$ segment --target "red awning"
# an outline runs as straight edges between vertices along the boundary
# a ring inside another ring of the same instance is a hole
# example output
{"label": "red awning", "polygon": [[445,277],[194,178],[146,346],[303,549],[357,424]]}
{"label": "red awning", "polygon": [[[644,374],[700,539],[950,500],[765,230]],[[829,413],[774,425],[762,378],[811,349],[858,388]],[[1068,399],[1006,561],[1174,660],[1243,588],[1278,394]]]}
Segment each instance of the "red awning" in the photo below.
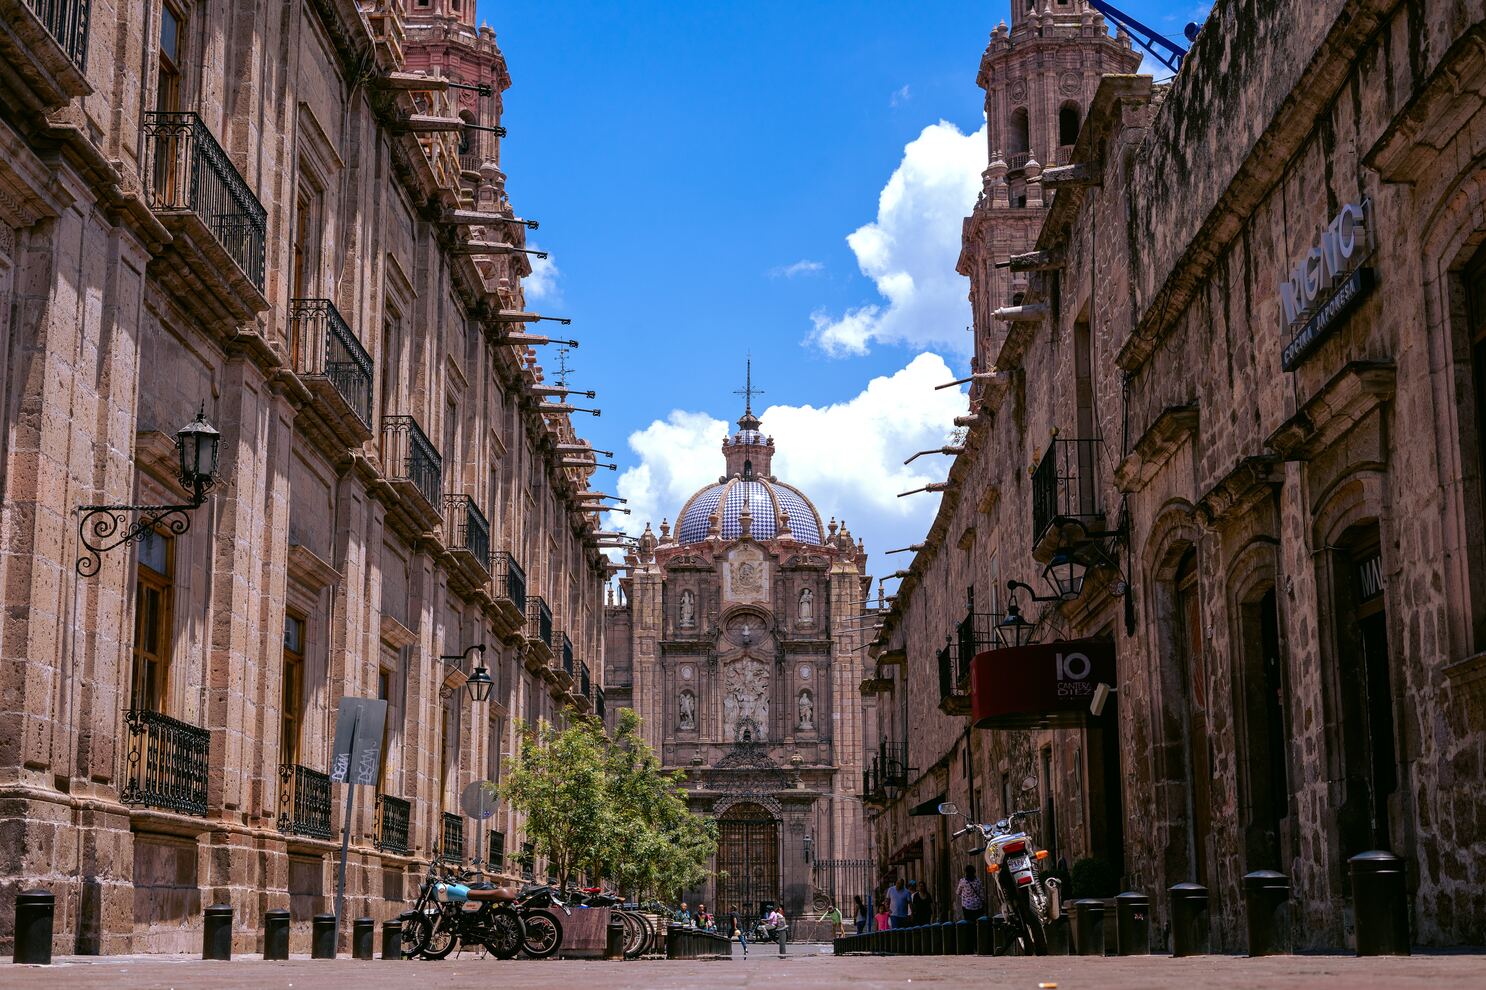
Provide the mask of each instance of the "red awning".
{"label": "red awning", "polygon": [[1082,727],[1086,722],[1096,685],[1102,683],[1116,685],[1114,643],[1106,641],[1081,640],[1055,642],[987,651],[974,656],[971,672],[971,704],[975,728],[1021,729],[1048,726]]}

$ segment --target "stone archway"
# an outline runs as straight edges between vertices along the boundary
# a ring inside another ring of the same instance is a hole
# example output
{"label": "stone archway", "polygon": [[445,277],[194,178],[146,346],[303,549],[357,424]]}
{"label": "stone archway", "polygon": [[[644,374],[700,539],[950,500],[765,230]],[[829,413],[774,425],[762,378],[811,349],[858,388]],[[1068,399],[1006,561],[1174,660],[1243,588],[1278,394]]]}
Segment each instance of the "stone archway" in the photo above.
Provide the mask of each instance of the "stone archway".
{"label": "stone archway", "polygon": [[780,820],[760,804],[746,801],[733,804],[719,816],[715,913],[720,917],[735,911],[741,920],[757,917],[764,903],[778,903],[781,892],[780,856]]}

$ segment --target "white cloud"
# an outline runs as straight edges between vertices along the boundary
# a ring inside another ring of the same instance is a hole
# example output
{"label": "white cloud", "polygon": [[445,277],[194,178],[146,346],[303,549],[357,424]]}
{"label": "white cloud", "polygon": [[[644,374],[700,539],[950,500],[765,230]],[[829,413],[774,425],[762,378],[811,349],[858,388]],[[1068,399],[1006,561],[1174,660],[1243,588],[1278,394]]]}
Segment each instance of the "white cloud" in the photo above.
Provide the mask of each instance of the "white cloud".
{"label": "white cloud", "polygon": [[[933,388],[956,377],[940,355],[922,352],[897,373],[872,379],[860,393],[846,401],[820,407],[776,405],[762,411],[763,429],[777,441],[773,474],[806,492],[825,520],[843,518],[871,552],[873,573],[879,577],[897,568],[882,552],[920,540],[932,520],[939,497],[933,494],[897,495],[947,477],[947,457],[923,457],[905,466],[902,461],[917,451],[943,446],[953,428],[952,418],[967,411],[963,392]],[[618,478],[618,493],[629,500],[630,516],[622,517],[626,531],[638,535],[649,521],[657,533],[662,517],[676,525],[676,515],[695,490],[715,482],[724,469],[720,445],[732,425],[706,413],[676,411],[630,436],[628,444],[641,461]]]}
{"label": "white cloud", "polygon": [[[541,258],[534,255],[528,255],[532,270],[532,274],[523,279],[522,284],[525,299],[529,303],[561,303],[562,298],[558,282],[560,271],[551,257]],[[537,244],[528,243],[528,247],[534,250],[541,250]]]}
{"label": "white cloud", "polygon": [[945,347],[961,355],[970,351],[968,282],[954,270],[960,249],[962,222],[976,202],[986,158],[986,129],[965,135],[952,123],[942,121],[927,127],[905,147],[902,159],[880,194],[877,218],[846,237],[863,273],[872,279],[885,302],[867,303],[836,317],[823,310],[813,313],[810,341],[830,355],[866,354],[873,342],[899,343],[917,347]]}
{"label": "white cloud", "polygon": [[802,275],[816,274],[824,270],[824,264],[818,261],[803,259],[786,266],[777,266],[769,270],[769,276],[775,278],[792,278]]}
{"label": "white cloud", "polygon": [[890,106],[896,108],[908,102],[911,97],[911,90],[909,84],[905,84],[894,92],[890,98]]}

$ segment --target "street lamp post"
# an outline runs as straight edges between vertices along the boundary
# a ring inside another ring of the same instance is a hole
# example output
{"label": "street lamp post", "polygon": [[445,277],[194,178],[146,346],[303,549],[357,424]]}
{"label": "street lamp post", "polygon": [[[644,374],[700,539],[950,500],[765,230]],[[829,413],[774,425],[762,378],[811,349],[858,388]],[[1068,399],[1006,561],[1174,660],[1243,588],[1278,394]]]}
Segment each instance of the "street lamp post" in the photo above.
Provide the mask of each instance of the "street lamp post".
{"label": "street lamp post", "polygon": [[101,566],[101,555],[117,547],[130,545],[162,527],[173,536],[183,535],[190,527],[190,512],[202,506],[210,488],[214,485],[219,453],[220,434],[204,417],[204,403],[195,419],[176,432],[176,444],[180,467],[179,481],[191,494],[190,502],[174,504],[108,504],[82,505],[77,508],[79,538],[82,551],[75,565],[76,572],[83,577],[95,577]]}
{"label": "street lamp post", "polygon": [[[483,662],[484,643],[479,643],[469,647],[460,654],[440,656],[441,661],[458,665],[462,668],[464,661],[475,653],[480,653],[480,662],[476,663],[472,671],[465,681],[465,690],[472,703],[472,740],[479,724],[474,717],[474,705],[486,702],[490,697],[495,685],[493,680]],[[476,862],[481,862],[483,820],[476,817]]]}

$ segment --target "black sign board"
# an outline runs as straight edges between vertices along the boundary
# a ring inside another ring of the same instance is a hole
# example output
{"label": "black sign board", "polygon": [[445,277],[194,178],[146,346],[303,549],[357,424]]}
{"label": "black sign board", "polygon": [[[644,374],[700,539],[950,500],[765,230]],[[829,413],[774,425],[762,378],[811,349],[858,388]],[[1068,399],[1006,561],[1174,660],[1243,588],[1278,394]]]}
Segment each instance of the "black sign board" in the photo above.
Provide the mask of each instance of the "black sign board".
{"label": "black sign board", "polygon": [[1360,267],[1351,272],[1340,284],[1327,301],[1319,306],[1282,352],[1282,366],[1285,371],[1293,371],[1300,362],[1319,346],[1329,334],[1374,285],[1372,268]]}

